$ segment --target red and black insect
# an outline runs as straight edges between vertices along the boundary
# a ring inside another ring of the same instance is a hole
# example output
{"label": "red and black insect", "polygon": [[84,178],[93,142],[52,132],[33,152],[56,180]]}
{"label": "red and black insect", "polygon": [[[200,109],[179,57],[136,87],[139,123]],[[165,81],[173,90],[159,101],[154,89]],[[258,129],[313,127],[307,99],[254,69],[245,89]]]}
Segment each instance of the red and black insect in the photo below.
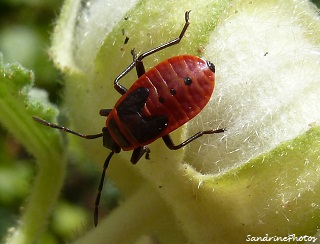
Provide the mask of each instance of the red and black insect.
{"label": "red and black insect", "polygon": [[[168,47],[179,43],[183,37],[189,25],[189,11],[185,13],[185,24],[178,38],[172,40],[137,56],[132,50],[133,62],[114,80],[114,88],[122,95],[118,101],[112,109],[100,109],[100,116],[107,116],[106,125],[100,134],[90,135],[80,134],[65,127],[50,123],[42,119],[35,117],[32,118],[41,124],[65,131],[86,139],[103,138],[103,146],[111,150],[104,163],[102,174],[95,203],[94,220],[95,227],[98,222],[98,208],[106,170],[113,154],[118,153],[122,150],[126,151],[133,150],[131,159],[131,163],[136,164],[144,154],[148,160],[150,151],[147,145],[161,137],[168,148],[174,150],[181,148],[189,143],[205,134],[222,133],[224,129],[201,131],[197,133],[185,141],[177,145],[172,141],[169,133],[186,123],[200,112],[208,102],[214,90],[215,78],[215,66],[210,62],[194,56],[188,55],[176,56],[163,61],[146,72],[142,60],[150,55]],[[119,80],[135,67],[139,78],[128,90],[119,83]]]}

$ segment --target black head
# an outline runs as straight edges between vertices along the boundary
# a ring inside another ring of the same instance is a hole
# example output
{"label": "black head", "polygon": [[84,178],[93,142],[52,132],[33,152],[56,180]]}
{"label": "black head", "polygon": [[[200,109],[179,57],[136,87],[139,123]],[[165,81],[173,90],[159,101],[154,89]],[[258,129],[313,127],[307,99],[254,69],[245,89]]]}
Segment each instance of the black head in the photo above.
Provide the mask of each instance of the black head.
{"label": "black head", "polygon": [[103,135],[103,146],[107,148],[116,153],[119,153],[121,150],[120,146],[113,140],[107,128],[108,127],[103,127],[102,131]]}

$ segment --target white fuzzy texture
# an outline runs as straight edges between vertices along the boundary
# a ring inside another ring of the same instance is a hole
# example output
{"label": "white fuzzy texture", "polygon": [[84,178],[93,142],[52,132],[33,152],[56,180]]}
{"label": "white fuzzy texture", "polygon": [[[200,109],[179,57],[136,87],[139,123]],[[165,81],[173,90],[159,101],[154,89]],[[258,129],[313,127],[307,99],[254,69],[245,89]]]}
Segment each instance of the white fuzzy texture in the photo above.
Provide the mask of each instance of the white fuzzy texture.
{"label": "white fuzzy texture", "polygon": [[286,140],[293,139],[307,130],[313,122],[320,123],[320,47],[311,43],[307,36],[313,34],[311,28],[307,31],[303,30],[300,24],[301,19],[294,15],[288,16],[289,10],[275,6],[270,6],[262,12],[252,6],[250,14],[240,9],[223,22],[219,24],[217,29],[211,34],[209,45],[204,56],[216,64],[216,89],[213,95],[212,100],[200,118],[194,120],[198,125],[207,120],[213,123],[203,125],[203,129],[222,127],[227,129],[223,136],[216,135],[207,137],[195,146],[200,151],[187,152],[191,159],[190,163],[202,173],[218,173],[248,161],[252,158],[270,150]]}
{"label": "white fuzzy texture", "polygon": [[83,2],[82,6],[78,12],[77,25],[75,31],[75,41],[74,56],[77,63],[81,69],[92,72],[95,58],[106,37],[120,20],[125,17],[125,13],[137,3],[137,0],[120,0],[116,2],[102,0],[92,1],[88,0]]}

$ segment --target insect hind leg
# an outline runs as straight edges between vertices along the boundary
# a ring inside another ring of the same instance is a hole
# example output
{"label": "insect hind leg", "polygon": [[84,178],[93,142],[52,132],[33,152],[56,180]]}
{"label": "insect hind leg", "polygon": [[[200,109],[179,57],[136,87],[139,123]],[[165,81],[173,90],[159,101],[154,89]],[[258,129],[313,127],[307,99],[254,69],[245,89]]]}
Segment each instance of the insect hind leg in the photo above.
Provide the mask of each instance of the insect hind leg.
{"label": "insect hind leg", "polygon": [[171,150],[177,150],[185,146],[196,139],[206,134],[210,134],[221,133],[225,131],[225,129],[216,129],[218,130],[213,130],[201,131],[195,134],[183,142],[177,145],[175,145],[170,136],[171,135],[166,135],[162,137],[164,142],[165,142],[166,146]]}
{"label": "insect hind leg", "polygon": [[138,78],[142,76],[145,72],[145,68],[143,62],[140,60],[139,62],[138,59],[137,55],[134,48],[133,50],[132,48],[131,53],[133,57],[133,62],[135,62],[136,71]]}
{"label": "insect hind leg", "polygon": [[119,83],[120,78],[121,79],[127,74],[135,67],[137,72],[138,77],[142,76],[145,72],[145,70],[144,65],[142,60],[146,57],[152,54],[162,50],[168,47],[175,45],[179,43],[183,37],[189,25],[189,15],[190,11],[186,11],[185,14],[185,23],[181,32],[180,33],[179,37],[176,38],[163,44],[143,53],[137,57],[136,56],[134,50],[131,52],[133,56],[133,62],[122,72],[119,75],[114,81],[114,88],[122,95],[126,93],[127,89]]}
{"label": "insect hind leg", "polygon": [[191,10],[185,12],[185,24],[179,36],[179,37],[176,38],[163,44],[158,46],[143,53],[138,57],[136,63],[142,62],[143,59],[148,56],[164,49],[171,46],[175,45],[179,43],[183,37],[190,23],[189,22],[189,14]]}

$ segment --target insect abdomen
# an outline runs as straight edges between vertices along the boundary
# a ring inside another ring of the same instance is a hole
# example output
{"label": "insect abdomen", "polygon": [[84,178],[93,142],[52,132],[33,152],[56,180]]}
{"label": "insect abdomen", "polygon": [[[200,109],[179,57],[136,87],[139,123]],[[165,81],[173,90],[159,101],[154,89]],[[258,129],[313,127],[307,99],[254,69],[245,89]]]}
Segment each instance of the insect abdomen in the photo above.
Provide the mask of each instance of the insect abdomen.
{"label": "insect abdomen", "polygon": [[208,102],[212,94],[214,88],[215,76],[214,72],[208,67],[207,62],[197,57],[186,55],[171,58],[160,63],[150,70],[135,83],[134,86],[143,86],[149,88],[149,95],[143,112],[146,116],[155,115],[165,115],[168,119],[168,128],[160,135],[162,136],[176,129],[188,121],[200,112]]}
{"label": "insect abdomen", "polygon": [[160,63],[140,77],[119,100],[116,104],[112,113],[108,117],[107,122],[107,127],[110,127],[109,122],[116,121],[116,130],[110,130],[110,134],[123,150],[130,150],[140,146],[149,144],[159,138],[168,134],[190,120],[202,110],[209,100],[213,91],[215,78],[213,67],[209,68],[208,63],[200,58],[188,55],[183,55],[168,59]]}

